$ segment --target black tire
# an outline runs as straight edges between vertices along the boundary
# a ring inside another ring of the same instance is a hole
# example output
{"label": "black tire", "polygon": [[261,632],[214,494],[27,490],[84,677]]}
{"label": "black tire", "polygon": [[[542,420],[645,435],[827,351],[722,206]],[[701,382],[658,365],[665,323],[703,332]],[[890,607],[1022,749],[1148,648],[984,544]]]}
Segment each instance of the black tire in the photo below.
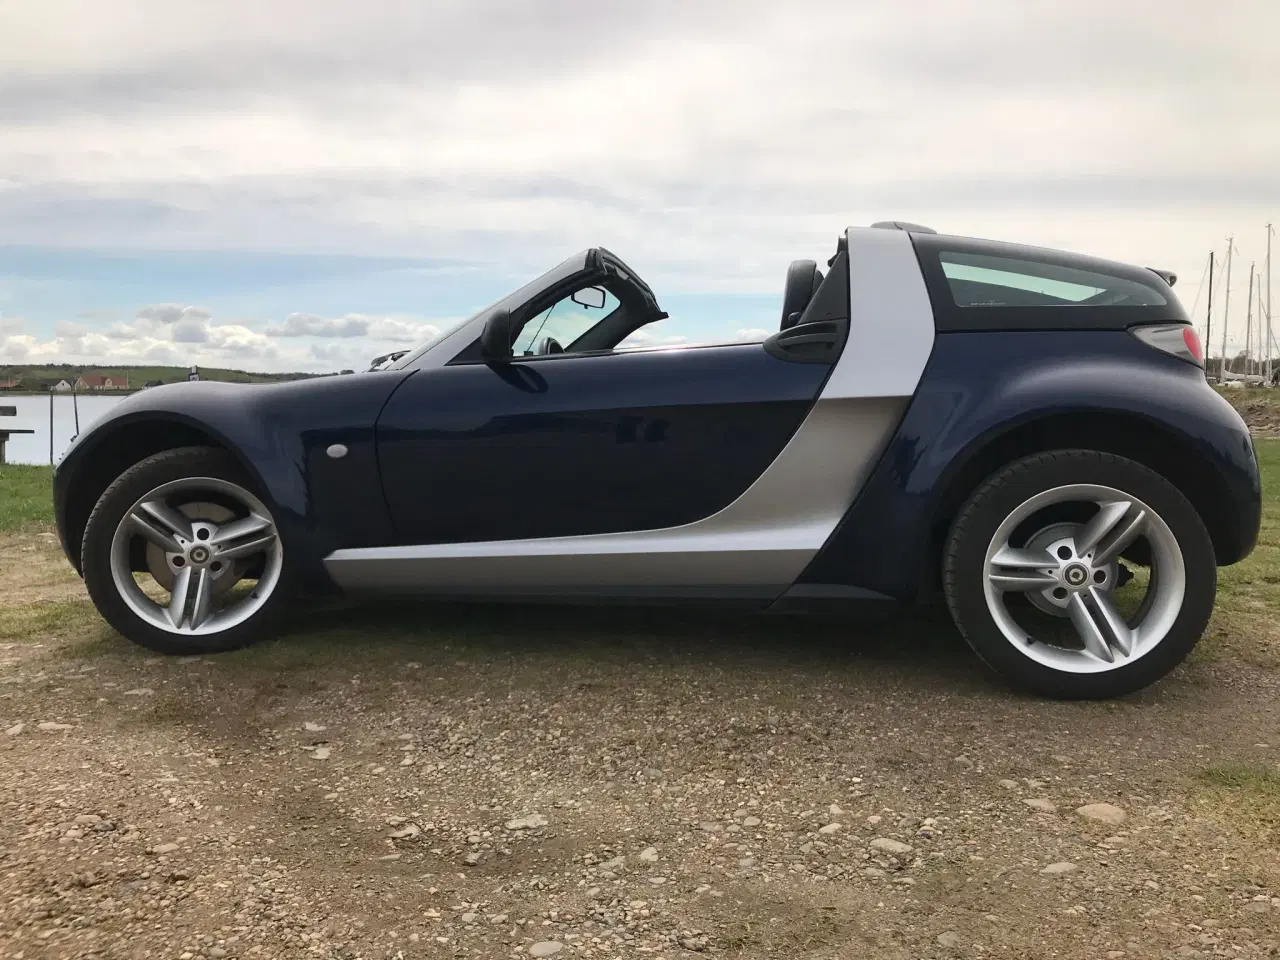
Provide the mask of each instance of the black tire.
{"label": "black tire", "polygon": [[[1013,686],[1038,695],[1062,699],[1105,699],[1133,693],[1165,677],[1188,656],[1200,638],[1210,618],[1216,597],[1217,569],[1212,542],[1200,515],[1179,490],[1163,477],[1139,463],[1115,455],[1089,450],[1057,450],[1029,456],[1000,469],[984,481],[956,515],[944,548],[942,568],[944,595],[956,626],[979,657]],[[983,582],[986,554],[997,528],[1024,502],[1044,490],[1073,483],[1108,485],[1142,500],[1162,517],[1179,543],[1186,572],[1186,593],[1173,625],[1159,645],[1131,663],[1100,673],[1073,673],[1054,669],[1023,654],[1002,632],[987,606]]]}
{"label": "black tire", "polygon": [[261,608],[245,621],[220,632],[200,635],[171,633],[148,622],[129,608],[116,586],[111,572],[111,545],[116,530],[126,513],[138,500],[164,483],[194,477],[208,477],[228,481],[253,492],[253,485],[233,456],[225,451],[207,447],[185,447],[165,451],[142,460],[121,474],[102,494],[88,519],[82,542],[82,570],[88,592],[99,613],[115,630],[136,644],[164,654],[183,655],[216,653],[244,647],[258,640],[288,598],[293,580],[286,549],[280,580]]}

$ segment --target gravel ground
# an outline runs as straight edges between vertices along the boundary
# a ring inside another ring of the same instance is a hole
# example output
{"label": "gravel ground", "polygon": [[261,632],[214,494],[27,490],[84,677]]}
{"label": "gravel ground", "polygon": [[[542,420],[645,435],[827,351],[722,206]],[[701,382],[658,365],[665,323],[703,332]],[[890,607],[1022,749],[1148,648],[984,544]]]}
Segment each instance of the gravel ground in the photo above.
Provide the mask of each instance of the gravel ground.
{"label": "gravel ground", "polygon": [[[1020,698],[993,683],[936,614],[870,624],[674,612],[372,607],[302,611],[288,637],[249,651],[202,659],[156,658],[127,644],[102,626],[46,533],[0,537],[0,958],[129,958],[742,957],[1025,958],[1267,957],[1280,955],[1280,860],[1265,773],[1280,755],[1280,675],[1219,645],[1157,688],[1117,703],[1063,704]],[[1247,790],[1228,771],[1262,771]]]}

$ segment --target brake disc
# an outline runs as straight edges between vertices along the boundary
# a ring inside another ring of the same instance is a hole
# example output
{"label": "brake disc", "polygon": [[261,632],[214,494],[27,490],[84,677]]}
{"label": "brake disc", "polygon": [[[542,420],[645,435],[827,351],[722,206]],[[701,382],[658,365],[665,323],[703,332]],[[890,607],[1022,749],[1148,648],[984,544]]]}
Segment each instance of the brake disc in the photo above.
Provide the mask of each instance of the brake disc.
{"label": "brake disc", "polygon": [[[1044,528],[1032,536],[1026,544],[1026,549],[1032,551],[1040,550],[1049,551],[1060,541],[1074,538],[1082,528],[1083,524],[1068,522],[1060,522]],[[1039,591],[1033,591],[1025,594],[1028,601],[1037,609],[1047,614],[1061,618],[1070,616],[1065,608],[1053,603]],[[1118,582],[1119,565],[1116,560],[1104,568],[1107,572],[1106,589],[1109,593]]]}
{"label": "brake disc", "polygon": [[[197,502],[181,505],[175,508],[190,520],[207,522],[221,525],[236,519],[234,512],[222,505],[205,502]],[[146,562],[148,571],[156,582],[168,592],[172,593],[174,573],[167,560],[164,550],[157,545],[148,541],[146,547]],[[242,575],[240,566],[235,562],[224,565],[221,570],[209,572],[213,579],[213,597],[219,597],[225,594],[238,582]]]}

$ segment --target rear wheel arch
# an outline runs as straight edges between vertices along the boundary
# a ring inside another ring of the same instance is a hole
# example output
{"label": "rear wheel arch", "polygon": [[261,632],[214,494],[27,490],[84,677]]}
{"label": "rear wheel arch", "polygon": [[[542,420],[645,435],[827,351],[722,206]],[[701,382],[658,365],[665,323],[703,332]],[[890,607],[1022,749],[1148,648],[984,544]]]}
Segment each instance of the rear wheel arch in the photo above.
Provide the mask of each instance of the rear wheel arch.
{"label": "rear wheel arch", "polygon": [[973,441],[957,459],[941,486],[933,514],[931,556],[939,560],[951,524],[961,506],[988,477],[1011,462],[1030,455],[1060,449],[1082,449],[1114,454],[1138,462],[1166,478],[1192,504],[1206,526],[1218,557],[1237,556],[1240,548],[1230,513],[1231,496],[1224,479],[1207,464],[1192,442],[1158,421],[1135,414],[1120,412],[1079,412],[1040,417]]}
{"label": "rear wheel arch", "polygon": [[151,417],[124,422],[107,428],[81,455],[74,474],[68,478],[64,523],[64,535],[75,569],[81,570],[81,544],[86,525],[95,505],[108,487],[129,468],[154,454],[183,447],[206,447],[225,451],[235,456],[262,496],[266,491],[257,472],[232,445],[207,427],[184,420],[165,417]]}

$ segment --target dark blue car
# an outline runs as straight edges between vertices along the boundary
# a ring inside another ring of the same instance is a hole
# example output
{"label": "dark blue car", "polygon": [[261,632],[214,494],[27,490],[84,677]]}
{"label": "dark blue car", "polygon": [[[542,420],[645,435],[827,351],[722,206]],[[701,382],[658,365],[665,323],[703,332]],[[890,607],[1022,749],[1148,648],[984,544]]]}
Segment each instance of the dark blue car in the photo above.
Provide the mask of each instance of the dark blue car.
{"label": "dark blue car", "polygon": [[1092,698],[1125,694],[1163,677],[1194,648],[1214,605],[1217,568],[1243,559],[1257,541],[1261,496],[1255,452],[1243,420],[1206,384],[1200,343],[1164,272],[1060,252],[939,234],[907,223],[848,229],[825,267],[799,260],[788,269],[778,330],[762,342],[645,348],[635,334],[666,317],[650,287],[609,250],[585,250],[433,341],[363,373],[264,386],[182,382],[133,395],[75,441],[54,475],[56,514],[64,548],[106,621],[136,643],[172,654],[230,650],[261,636],[289,599],[303,593],[392,591],[445,597],[599,602],[702,599],[794,610],[944,597],[958,627],[981,658],[1015,684],[1048,696]]}

